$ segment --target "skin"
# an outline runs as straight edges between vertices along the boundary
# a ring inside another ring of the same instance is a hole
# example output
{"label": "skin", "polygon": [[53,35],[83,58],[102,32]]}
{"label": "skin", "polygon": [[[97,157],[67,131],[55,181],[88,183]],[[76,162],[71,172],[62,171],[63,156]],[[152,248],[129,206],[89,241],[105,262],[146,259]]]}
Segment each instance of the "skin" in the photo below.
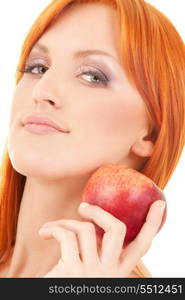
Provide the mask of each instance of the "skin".
{"label": "skin", "polygon": [[[119,62],[119,54],[118,43],[119,33],[114,10],[108,6],[90,3],[77,6],[63,12],[39,39],[39,43],[45,45],[49,50],[48,54],[33,49],[26,63],[40,63],[46,66],[44,70],[36,68],[32,70],[32,74],[25,73],[16,88],[12,104],[8,144],[8,150],[13,167],[20,173],[26,176],[26,182],[19,212],[16,241],[10,260],[0,274],[9,277],[113,277],[125,277],[134,276],[133,270],[136,264],[148,249],[162,219],[160,205],[161,201],[157,201],[150,210],[147,221],[136,240],[123,252],[121,248],[126,229],[124,224],[110,214],[96,206],[79,207],[85,183],[94,171],[103,164],[112,163],[123,163],[137,169],[152,154],[153,146],[152,142],[146,138],[149,124],[145,104],[135,88],[130,84]],[[21,124],[22,118],[33,113],[39,113],[49,116],[70,132],[66,134],[60,133],[40,135],[29,132]],[[104,50],[116,59],[100,55],[93,55],[74,60],[73,55],[76,51],[85,49],[95,49]],[[104,85],[91,75],[81,73],[89,71],[98,71],[97,67],[111,78],[108,85]],[[92,220],[103,228],[106,232],[102,245],[97,242]],[[39,230],[46,222],[50,222],[44,229]]]}

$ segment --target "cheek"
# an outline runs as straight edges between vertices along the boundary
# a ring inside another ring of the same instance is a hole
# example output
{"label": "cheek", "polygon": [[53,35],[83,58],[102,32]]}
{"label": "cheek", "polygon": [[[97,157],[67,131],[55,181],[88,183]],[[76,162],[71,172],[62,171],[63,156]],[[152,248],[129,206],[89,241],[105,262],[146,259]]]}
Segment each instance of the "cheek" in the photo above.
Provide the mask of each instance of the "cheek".
{"label": "cheek", "polygon": [[13,95],[12,100],[10,114],[10,126],[15,126],[15,123],[19,121],[21,121],[20,120],[27,109],[28,105],[29,105],[28,101],[26,101],[25,97],[28,97],[29,93],[29,90],[23,86],[23,80],[21,80],[18,84]]}
{"label": "cheek", "polygon": [[87,124],[86,127],[93,135],[93,132],[96,136],[100,134],[106,138],[111,136],[115,137],[120,135],[123,137],[128,134],[132,134],[138,131],[140,127],[144,125],[144,117],[143,108],[139,105],[135,106],[134,104],[132,105],[130,98],[128,102],[124,99],[120,100],[116,100],[109,101],[105,102],[101,105],[99,104],[88,109],[84,114],[84,123]]}

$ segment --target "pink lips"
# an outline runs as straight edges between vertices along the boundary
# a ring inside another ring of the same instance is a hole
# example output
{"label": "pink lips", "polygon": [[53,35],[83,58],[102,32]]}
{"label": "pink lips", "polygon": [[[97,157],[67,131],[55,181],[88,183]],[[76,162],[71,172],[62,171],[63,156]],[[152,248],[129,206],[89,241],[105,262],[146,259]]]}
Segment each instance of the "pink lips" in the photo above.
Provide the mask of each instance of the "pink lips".
{"label": "pink lips", "polygon": [[22,125],[24,125],[27,130],[37,133],[47,133],[56,131],[66,133],[70,131],[67,131],[60,126],[49,118],[44,116],[31,115],[23,119]]}

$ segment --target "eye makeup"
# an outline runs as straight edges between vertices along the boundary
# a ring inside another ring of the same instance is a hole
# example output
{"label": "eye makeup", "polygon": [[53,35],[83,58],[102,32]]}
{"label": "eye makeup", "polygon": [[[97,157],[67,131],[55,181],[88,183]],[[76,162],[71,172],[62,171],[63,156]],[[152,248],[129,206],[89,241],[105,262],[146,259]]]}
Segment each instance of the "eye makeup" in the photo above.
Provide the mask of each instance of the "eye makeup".
{"label": "eye makeup", "polygon": [[[80,66],[84,65],[97,68],[100,72],[104,73],[109,80],[113,77],[114,73],[110,69],[107,63],[102,60],[100,61],[94,54],[94,57],[89,56],[84,58],[77,66],[77,70]],[[47,56],[38,54],[30,54],[27,60],[26,61],[26,66],[28,65],[39,64],[43,64],[48,67],[49,67],[51,63],[51,61]]]}

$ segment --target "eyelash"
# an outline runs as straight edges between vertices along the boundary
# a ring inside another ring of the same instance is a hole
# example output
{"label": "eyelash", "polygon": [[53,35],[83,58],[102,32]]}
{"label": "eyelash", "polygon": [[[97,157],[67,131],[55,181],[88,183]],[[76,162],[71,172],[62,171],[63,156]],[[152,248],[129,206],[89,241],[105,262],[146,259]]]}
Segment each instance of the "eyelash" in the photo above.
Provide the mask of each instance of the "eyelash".
{"label": "eyelash", "polygon": [[[108,85],[109,80],[105,74],[101,72],[102,74],[101,76],[100,72],[92,71],[93,70],[89,70],[85,72],[82,72],[82,75],[88,75],[90,74],[98,78],[98,79],[100,83],[93,83],[93,85],[98,85],[102,84],[104,86]],[[27,65],[25,69],[21,70],[18,71],[24,73],[29,73],[33,75],[39,75],[37,74],[32,73],[32,71],[34,68],[38,68],[41,67],[46,69],[47,67],[42,64],[32,64],[34,65],[29,64],[31,65]]]}

